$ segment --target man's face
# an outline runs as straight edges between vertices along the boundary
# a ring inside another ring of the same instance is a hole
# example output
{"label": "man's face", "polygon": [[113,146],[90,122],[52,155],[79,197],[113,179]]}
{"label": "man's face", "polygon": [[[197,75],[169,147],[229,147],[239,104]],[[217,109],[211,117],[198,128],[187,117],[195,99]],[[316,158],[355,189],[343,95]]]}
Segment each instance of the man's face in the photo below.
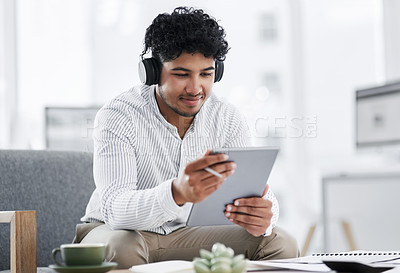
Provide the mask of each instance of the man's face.
{"label": "man's face", "polygon": [[161,113],[165,116],[167,120],[179,118],[179,116],[188,117],[194,117],[201,108],[203,104],[210,94],[214,80],[215,63],[212,57],[206,57],[200,53],[188,54],[190,53],[182,53],[179,57],[171,61],[165,62],[163,64],[160,83],[157,89],[157,100]]}

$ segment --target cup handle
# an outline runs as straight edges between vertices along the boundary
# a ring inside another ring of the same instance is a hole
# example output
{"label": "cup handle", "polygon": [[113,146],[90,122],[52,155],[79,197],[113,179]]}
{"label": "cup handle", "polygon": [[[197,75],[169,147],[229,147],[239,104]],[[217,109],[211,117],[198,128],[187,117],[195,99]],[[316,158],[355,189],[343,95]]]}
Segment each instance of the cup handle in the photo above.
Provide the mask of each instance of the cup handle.
{"label": "cup handle", "polygon": [[54,262],[59,266],[63,266],[57,259],[57,253],[60,252],[60,248],[56,248],[52,250],[52,254]]}

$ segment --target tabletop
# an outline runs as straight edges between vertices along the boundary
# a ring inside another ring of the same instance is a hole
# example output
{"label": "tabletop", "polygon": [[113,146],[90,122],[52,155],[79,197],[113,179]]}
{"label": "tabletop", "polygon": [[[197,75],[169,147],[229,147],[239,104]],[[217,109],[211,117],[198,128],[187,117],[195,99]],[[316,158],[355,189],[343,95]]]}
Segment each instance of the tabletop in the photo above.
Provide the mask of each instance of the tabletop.
{"label": "tabletop", "polygon": [[[291,273],[298,272],[300,271],[286,270],[279,270],[273,271],[270,270],[266,271],[257,271],[257,273],[275,273],[273,272],[282,273]],[[116,269],[114,270],[108,271],[108,273],[131,273],[133,272],[128,270],[130,269]],[[307,273],[307,271],[302,271],[303,273]],[[324,273],[328,273],[330,272],[326,272]],[[335,271],[330,271],[333,272]],[[398,273],[400,273],[399,271]]]}

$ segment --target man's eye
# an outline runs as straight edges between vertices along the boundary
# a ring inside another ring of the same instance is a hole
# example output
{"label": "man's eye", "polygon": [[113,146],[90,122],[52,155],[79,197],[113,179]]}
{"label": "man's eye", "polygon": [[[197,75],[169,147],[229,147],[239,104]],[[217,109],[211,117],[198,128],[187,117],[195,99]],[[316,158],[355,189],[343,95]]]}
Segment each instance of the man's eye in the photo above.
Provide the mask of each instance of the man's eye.
{"label": "man's eye", "polygon": [[189,75],[187,74],[172,74],[179,77],[186,77]]}
{"label": "man's eye", "polygon": [[208,77],[212,75],[212,73],[202,73],[202,76]]}

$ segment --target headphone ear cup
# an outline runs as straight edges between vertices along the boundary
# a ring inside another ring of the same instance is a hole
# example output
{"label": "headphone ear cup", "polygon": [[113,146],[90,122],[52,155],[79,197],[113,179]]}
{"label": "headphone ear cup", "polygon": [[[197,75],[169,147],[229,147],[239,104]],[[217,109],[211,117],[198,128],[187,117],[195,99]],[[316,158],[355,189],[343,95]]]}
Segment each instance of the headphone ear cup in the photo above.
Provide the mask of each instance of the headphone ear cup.
{"label": "headphone ear cup", "polygon": [[160,80],[161,70],[161,65],[157,59],[152,57],[153,58],[148,58],[144,59],[139,62],[138,67],[139,76],[140,80],[143,84],[151,86],[151,85],[158,84]]}
{"label": "headphone ear cup", "polygon": [[221,61],[216,60],[215,63],[215,75],[214,82],[219,82],[222,78],[224,70],[224,63]]}

